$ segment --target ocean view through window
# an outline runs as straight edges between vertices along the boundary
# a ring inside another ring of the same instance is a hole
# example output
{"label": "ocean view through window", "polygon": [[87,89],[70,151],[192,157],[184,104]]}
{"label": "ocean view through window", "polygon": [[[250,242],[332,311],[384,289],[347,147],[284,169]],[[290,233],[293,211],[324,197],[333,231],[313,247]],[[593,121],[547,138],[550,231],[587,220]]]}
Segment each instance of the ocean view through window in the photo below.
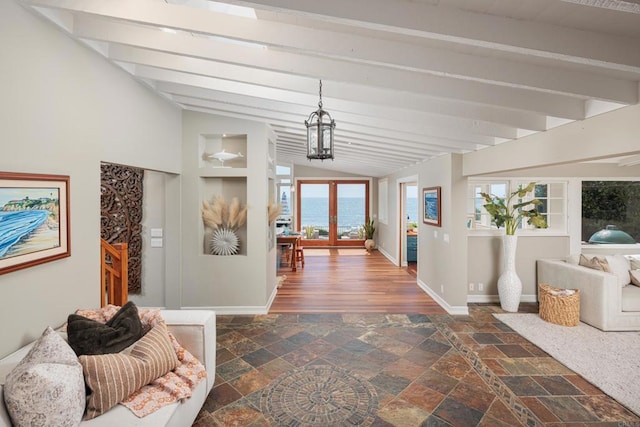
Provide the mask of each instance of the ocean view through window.
{"label": "ocean view through window", "polygon": [[363,226],[369,215],[368,209],[369,197],[368,181],[309,181],[300,183],[298,196],[300,209],[299,227],[304,239],[318,241],[319,244],[330,245],[341,243],[348,245],[348,241],[354,242],[364,239]]}

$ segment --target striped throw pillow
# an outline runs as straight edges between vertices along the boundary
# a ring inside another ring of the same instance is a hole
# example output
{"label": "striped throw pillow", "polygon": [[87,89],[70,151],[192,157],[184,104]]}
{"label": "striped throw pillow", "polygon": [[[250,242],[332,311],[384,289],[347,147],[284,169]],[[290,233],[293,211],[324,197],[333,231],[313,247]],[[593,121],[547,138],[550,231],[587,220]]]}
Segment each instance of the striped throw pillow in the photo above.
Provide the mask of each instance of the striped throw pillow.
{"label": "striped throw pillow", "polygon": [[90,389],[90,394],[87,402],[86,413],[84,419],[88,420],[97,417],[111,408],[135,391],[177,367],[179,363],[175,350],[168,336],[168,331],[164,322],[160,322],[134,345],[129,354],[120,353],[103,355],[83,355],[78,358],[82,366],[85,382]]}

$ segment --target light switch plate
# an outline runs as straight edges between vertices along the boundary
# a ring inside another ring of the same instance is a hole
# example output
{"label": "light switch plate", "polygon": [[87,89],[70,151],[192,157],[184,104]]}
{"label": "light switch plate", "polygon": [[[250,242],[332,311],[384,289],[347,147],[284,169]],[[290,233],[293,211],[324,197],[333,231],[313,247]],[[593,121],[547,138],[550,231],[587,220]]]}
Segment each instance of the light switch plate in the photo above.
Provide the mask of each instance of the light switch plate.
{"label": "light switch plate", "polygon": [[163,237],[163,229],[161,228],[151,228],[150,233],[151,237]]}
{"label": "light switch plate", "polygon": [[151,247],[154,248],[162,248],[163,246],[163,239],[161,238],[151,238]]}

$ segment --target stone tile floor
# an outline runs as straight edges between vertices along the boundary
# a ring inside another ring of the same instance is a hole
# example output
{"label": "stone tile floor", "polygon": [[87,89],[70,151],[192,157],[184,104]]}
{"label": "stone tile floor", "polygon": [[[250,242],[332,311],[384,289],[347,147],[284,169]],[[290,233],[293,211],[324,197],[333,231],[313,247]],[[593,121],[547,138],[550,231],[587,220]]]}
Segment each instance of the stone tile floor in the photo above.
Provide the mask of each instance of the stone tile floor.
{"label": "stone tile floor", "polygon": [[[367,423],[372,426],[550,426],[562,425],[581,426],[601,426],[640,425],[638,417],[493,317],[492,313],[501,311],[497,305],[471,305],[469,316],[425,315],[310,314],[306,315],[220,316],[217,320],[217,372],[216,383],[195,422],[196,427],[223,426],[275,426],[273,414],[263,413],[264,399],[272,384],[285,373],[310,365],[327,365],[345,369],[370,383],[377,394],[377,405]],[[522,304],[521,311],[536,312],[535,304]]]}

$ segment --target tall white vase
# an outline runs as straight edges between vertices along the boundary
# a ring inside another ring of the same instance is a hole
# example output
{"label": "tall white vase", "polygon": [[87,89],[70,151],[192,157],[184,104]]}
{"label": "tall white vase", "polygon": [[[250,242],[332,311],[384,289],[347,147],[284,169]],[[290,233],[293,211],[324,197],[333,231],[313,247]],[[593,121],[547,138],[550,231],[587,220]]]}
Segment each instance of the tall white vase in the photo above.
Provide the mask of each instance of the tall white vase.
{"label": "tall white vase", "polygon": [[522,292],[522,283],[516,272],[515,265],[515,260],[517,244],[517,235],[503,235],[503,250],[504,268],[502,273],[498,280],[498,291],[502,309],[509,312],[517,312],[519,305]]}

